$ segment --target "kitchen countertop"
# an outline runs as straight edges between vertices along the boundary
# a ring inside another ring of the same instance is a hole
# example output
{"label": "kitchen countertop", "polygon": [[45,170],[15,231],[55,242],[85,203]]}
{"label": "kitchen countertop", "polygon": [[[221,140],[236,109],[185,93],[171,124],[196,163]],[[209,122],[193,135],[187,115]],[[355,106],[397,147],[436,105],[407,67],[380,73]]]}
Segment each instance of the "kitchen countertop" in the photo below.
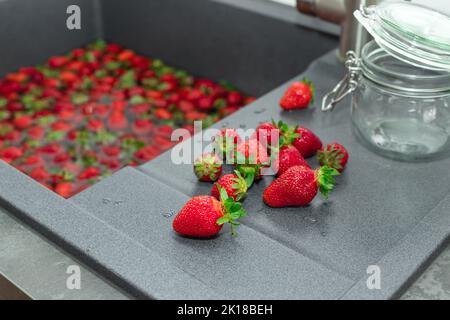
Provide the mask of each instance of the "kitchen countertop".
{"label": "kitchen countertop", "polygon": [[[302,114],[277,114],[278,110],[269,110],[271,114],[261,115],[268,105],[274,105],[288,84],[285,84],[242,111],[219,124],[223,126],[246,118],[249,126],[268,117],[279,117],[291,122],[305,122],[313,125],[320,135],[330,139],[337,135],[352,148],[353,159],[340,184],[331,203],[303,209],[301,214],[288,209],[281,215],[266,208],[255,198],[248,198],[245,204],[257,214],[246,219],[235,242],[240,248],[238,261],[227,261],[239,268],[247,262],[262,272],[274,272],[282,265],[294,277],[288,279],[273,273],[266,283],[254,282],[242,287],[242,291],[229,291],[230,296],[256,295],[260,293],[247,290],[254,285],[262,287],[261,296],[275,293],[275,297],[356,298],[382,298],[397,297],[438,253],[444,252],[420,279],[402,298],[449,298],[449,276],[450,250],[443,251],[448,236],[446,211],[450,202],[445,176],[436,175],[436,168],[446,166],[447,160],[429,164],[411,165],[392,162],[368,153],[358,145],[347,129],[348,113],[340,107],[329,119],[312,109]],[[68,201],[59,198],[44,188],[37,188],[30,179],[0,163],[3,180],[0,190],[6,209],[13,204],[14,214],[67,248],[109,278],[113,276],[132,292],[154,295],[158,298],[171,297],[217,297],[218,293],[209,288],[207,282],[199,281],[192,272],[198,272],[197,262],[179,255],[179,250],[188,251],[198,259],[207,259],[210,244],[218,251],[219,260],[229,256],[230,240],[224,236],[209,242],[184,241],[160,231],[168,229],[167,217],[161,217],[162,213],[177,210],[190,195],[205,191],[207,186],[196,185],[191,173],[167,163],[167,154],[137,169],[124,169]],[[86,298],[127,298],[113,287],[88,269],[82,270],[82,283],[88,283],[79,291],[65,292],[66,268],[75,262],[60,250],[3,212],[0,219],[1,232],[0,263],[0,272],[35,298],[82,298],[82,290]],[[320,98],[338,79],[343,67],[337,65],[332,53],[314,62],[305,73],[316,81],[322,79],[318,91]],[[381,266],[385,276],[382,291],[368,292],[364,275],[366,266],[374,262]],[[348,175],[363,175],[370,189],[382,187],[381,192],[366,199],[367,194],[349,186]],[[446,187],[433,194],[422,194],[430,179],[424,181],[420,189],[415,189],[412,183],[423,176],[434,176],[432,183]],[[399,195],[395,198],[389,197],[392,191],[376,180],[393,174],[402,180],[392,186]],[[161,176],[161,169],[165,165],[174,170],[172,178]],[[266,250],[279,257],[275,265],[267,259]],[[144,227],[154,222],[158,233],[153,233]],[[254,187],[255,193],[260,191],[266,181]],[[359,211],[357,201],[369,211]],[[303,273],[293,272],[297,267],[303,267]],[[49,251],[40,253],[40,244]],[[414,189],[404,190],[405,183]],[[277,286],[268,292],[267,285]],[[149,202],[149,197],[162,200]],[[21,198],[21,194],[29,195],[27,199]],[[138,263],[129,264],[132,258]],[[38,274],[41,266],[44,274]],[[325,72],[331,77],[322,77]]]}

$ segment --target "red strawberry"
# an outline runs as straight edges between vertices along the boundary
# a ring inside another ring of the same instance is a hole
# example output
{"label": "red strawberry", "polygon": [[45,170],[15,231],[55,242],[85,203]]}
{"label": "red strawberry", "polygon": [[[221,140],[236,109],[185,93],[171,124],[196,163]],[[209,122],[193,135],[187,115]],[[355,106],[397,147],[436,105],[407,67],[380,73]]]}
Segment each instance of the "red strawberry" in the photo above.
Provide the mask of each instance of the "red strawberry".
{"label": "red strawberry", "polygon": [[290,86],[281,100],[280,103],[281,108],[286,110],[299,109],[303,109],[308,107],[310,103],[314,103],[314,87],[311,81],[305,79],[300,82],[295,82]]}
{"label": "red strawberry", "polygon": [[137,119],[133,122],[132,127],[132,129],[135,134],[140,135],[146,135],[152,132],[153,128],[153,124],[150,120],[146,119]]}
{"label": "red strawberry", "polygon": [[46,169],[42,167],[40,167],[33,169],[29,174],[31,178],[41,181],[50,179],[51,175],[50,174]]}
{"label": "red strawberry", "polygon": [[100,131],[102,128],[103,130],[103,122],[97,119],[90,119],[87,124],[86,126],[88,130],[95,132]]}
{"label": "red strawberry", "polygon": [[209,97],[202,97],[198,102],[197,108],[202,111],[209,111],[213,108],[214,104],[214,100],[213,98],[208,96]]}
{"label": "red strawberry", "polygon": [[318,160],[321,165],[325,165],[329,167],[333,168],[341,172],[344,170],[349,158],[349,154],[347,150],[339,143],[333,143],[327,145],[325,151],[323,147],[320,152],[319,150],[318,156]]}
{"label": "red strawberry", "polygon": [[316,170],[312,170],[303,166],[296,166],[291,168],[269,185],[264,192],[263,199],[266,204],[271,207],[278,207],[305,206],[311,203],[316,196],[319,190],[323,195],[326,198],[334,186],[334,176],[340,175],[337,170],[327,167],[326,166]]}
{"label": "red strawberry", "polygon": [[116,157],[121,153],[121,149],[117,146],[104,146],[102,149],[104,153],[108,156],[112,157]]}
{"label": "red strawberry", "polygon": [[274,162],[274,169],[277,176],[280,176],[290,168],[294,166],[304,166],[310,168],[309,164],[306,161],[298,150],[293,146],[284,146],[280,149],[277,161]]}
{"label": "red strawberry", "polygon": [[230,223],[232,235],[235,235],[234,228],[239,225],[238,219],[246,215],[245,211],[240,203],[234,202],[232,198],[229,198],[224,190],[221,193],[221,202],[211,196],[199,196],[191,198],[176,216],[173,222],[173,229],[178,233],[185,236],[197,238],[209,238],[218,234],[225,223]]}
{"label": "red strawberry", "polygon": [[74,191],[74,187],[73,183],[67,182],[64,182],[57,184],[54,190],[54,191],[60,195],[65,198],[69,198],[73,195]]}
{"label": "red strawberry", "polygon": [[38,156],[34,155],[30,155],[24,160],[24,164],[27,165],[31,166],[36,165],[40,165],[44,164],[44,162],[42,158]]}
{"label": "red strawberry", "polygon": [[17,129],[22,130],[23,130],[31,126],[33,122],[33,120],[31,116],[23,115],[21,116],[19,116],[14,119],[14,124]]}
{"label": "red strawberry", "polygon": [[258,140],[259,141],[264,144],[266,143],[268,147],[272,145],[272,133],[279,136],[280,135],[280,131],[277,126],[273,123],[271,123],[267,122],[267,123],[260,124],[256,129],[255,133]]}
{"label": "red strawberry", "polygon": [[216,154],[212,153],[211,154],[205,153],[194,162],[194,172],[200,181],[205,182],[214,182],[219,178],[222,173],[222,162],[220,158]]}
{"label": "red strawberry", "polygon": [[56,57],[51,57],[48,61],[48,65],[52,68],[59,68],[65,65],[68,61],[67,57],[61,56],[54,56]]}
{"label": "red strawberry", "polygon": [[150,146],[146,146],[135,152],[134,157],[144,162],[152,160],[154,158],[160,153],[156,147],[148,145]]}
{"label": "red strawberry", "polygon": [[248,183],[248,188],[252,185],[254,180],[260,179],[262,175],[262,168],[269,166],[270,160],[266,148],[259,143],[256,139],[251,139],[253,140],[246,141],[240,144],[237,148],[236,158],[234,160],[237,169],[242,175]]}
{"label": "red strawberry", "polygon": [[23,153],[22,149],[14,146],[10,146],[2,150],[0,150],[0,158],[4,158],[9,159],[14,161],[15,160],[19,158],[23,155]]}
{"label": "red strawberry", "polygon": [[222,153],[224,159],[230,160],[229,163],[232,163],[234,160],[236,148],[238,143],[240,143],[240,138],[236,130],[231,128],[223,128],[218,135],[215,136],[214,141],[217,146],[216,147],[219,154]]}
{"label": "red strawberry", "polygon": [[213,185],[211,192],[211,196],[215,197],[216,199],[220,200],[220,192],[219,187],[223,188],[227,192],[228,196],[234,199],[234,201],[241,201],[246,197],[248,188],[246,180],[242,176],[238,170],[233,174],[228,174],[221,177],[218,182]]}
{"label": "red strawberry", "polygon": [[43,128],[39,127],[33,127],[29,129],[27,133],[29,137],[35,140],[37,140],[42,139],[45,133],[45,131]]}
{"label": "red strawberry", "polygon": [[78,177],[79,180],[87,180],[91,179],[96,178],[102,173],[97,168],[93,167],[89,167],[80,173]]}
{"label": "red strawberry", "polygon": [[311,157],[315,155],[322,147],[322,142],[313,132],[308,129],[303,127],[299,127],[296,131],[300,136],[300,137],[294,140],[294,145],[300,152],[303,156],[305,158]]}
{"label": "red strawberry", "polygon": [[159,108],[154,111],[155,118],[156,117],[162,120],[170,120],[172,118],[172,114],[171,112],[167,110],[162,108]]}
{"label": "red strawberry", "polygon": [[128,125],[128,121],[124,113],[119,111],[114,111],[108,119],[108,127],[112,130],[121,130],[126,129]]}
{"label": "red strawberry", "polygon": [[233,91],[231,92],[229,92],[227,99],[228,104],[231,105],[240,105],[243,99],[243,97],[239,92]]}

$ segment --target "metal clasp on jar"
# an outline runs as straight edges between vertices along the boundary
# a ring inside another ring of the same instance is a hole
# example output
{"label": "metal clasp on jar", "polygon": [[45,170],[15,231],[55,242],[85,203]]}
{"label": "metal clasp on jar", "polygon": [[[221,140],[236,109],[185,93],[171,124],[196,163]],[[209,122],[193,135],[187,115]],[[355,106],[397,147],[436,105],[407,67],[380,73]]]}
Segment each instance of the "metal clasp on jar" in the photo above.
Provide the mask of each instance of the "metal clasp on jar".
{"label": "metal clasp on jar", "polygon": [[354,92],[358,84],[360,73],[361,72],[360,61],[355,52],[349,51],[347,54],[347,58],[345,64],[348,71],[346,75],[337,85],[331,92],[323,97],[321,110],[324,112],[328,111],[332,111],[336,105],[340,102],[348,95]]}

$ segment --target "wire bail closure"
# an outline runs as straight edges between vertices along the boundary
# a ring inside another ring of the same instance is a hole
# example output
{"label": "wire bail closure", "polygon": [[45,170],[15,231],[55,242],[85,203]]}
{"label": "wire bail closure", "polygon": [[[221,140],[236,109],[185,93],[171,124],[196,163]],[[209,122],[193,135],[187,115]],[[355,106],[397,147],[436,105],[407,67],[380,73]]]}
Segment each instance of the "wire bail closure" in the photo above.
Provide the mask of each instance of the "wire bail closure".
{"label": "wire bail closure", "polygon": [[348,95],[354,92],[358,84],[359,77],[361,69],[360,64],[360,60],[354,51],[348,51],[347,54],[347,59],[345,65],[348,70],[348,72],[344,78],[340,81],[332,91],[325,95],[322,101],[322,105],[321,109],[323,112],[332,111],[336,105],[344,99]]}

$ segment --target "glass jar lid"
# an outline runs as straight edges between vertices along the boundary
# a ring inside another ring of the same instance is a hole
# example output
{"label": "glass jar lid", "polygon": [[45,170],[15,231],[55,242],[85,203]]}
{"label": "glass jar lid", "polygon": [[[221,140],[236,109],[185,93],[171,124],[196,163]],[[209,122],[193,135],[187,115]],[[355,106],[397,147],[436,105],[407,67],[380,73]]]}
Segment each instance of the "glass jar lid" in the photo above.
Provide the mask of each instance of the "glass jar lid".
{"label": "glass jar lid", "polygon": [[378,45],[390,54],[399,59],[409,64],[423,68],[434,70],[441,70],[450,71],[450,17],[430,8],[416,4],[402,1],[388,1],[376,6],[363,7],[355,12],[355,16],[374,38]]}

